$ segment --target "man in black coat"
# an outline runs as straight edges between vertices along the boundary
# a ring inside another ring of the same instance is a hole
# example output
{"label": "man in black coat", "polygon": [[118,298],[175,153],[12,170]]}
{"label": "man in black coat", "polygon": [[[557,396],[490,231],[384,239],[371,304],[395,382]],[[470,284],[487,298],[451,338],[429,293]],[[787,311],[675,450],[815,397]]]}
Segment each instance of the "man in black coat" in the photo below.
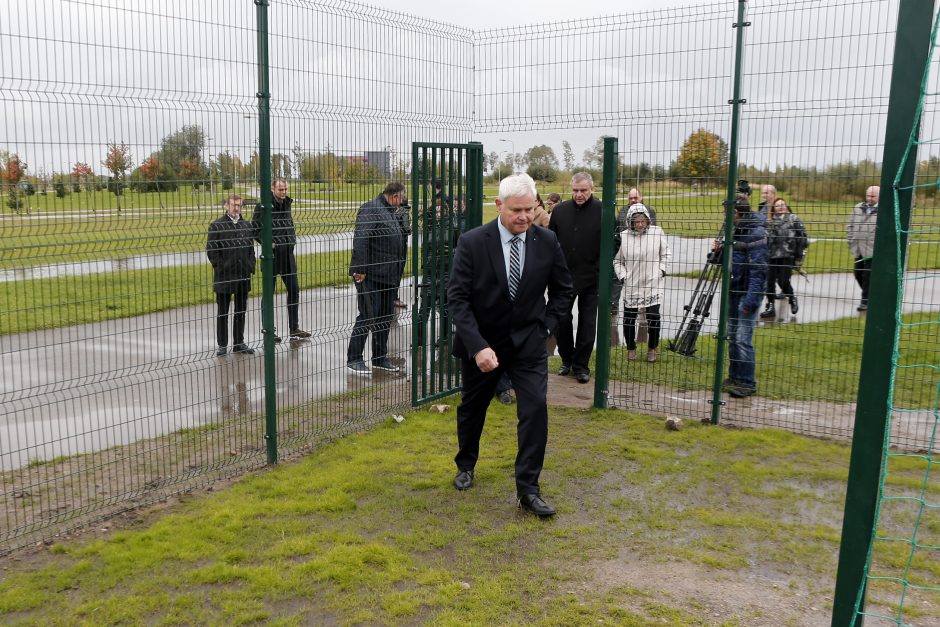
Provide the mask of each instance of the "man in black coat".
{"label": "man in black coat", "polygon": [[[274,277],[280,276],[287,292],[287,304],[289,328],[289,336],[291,340],[299,340],[311,337],[310,333],[299,328],[299,282],[297,276],[297,265],[294,251],[296,243],[296,233],[291,211],[293,199],[288,196],[288,184],[284,177],[276,177],[272,183],[273,204],[272,209],[272,231],[274,262]],[[251,220],[256,232],[256,237],[260,243],[264,208],[260,203],[256,207]],[[280,342],[281,338],[276,336],[275,341]]]}
{"label": "man in black coat", "polygon": [[222,356],[227,352],[228,338],[228,319],[231,303],[234,296],[235,306],[233,321],[233,353],[251,354],[255,351],[244,343],[244,335],[247,300],[251,285],[251,276],[255,270],[254,229],[248,221],[241,218],[242,197],[231,194],[224,203],[226,213],[211,223],[208,232],[206,252],[213,269],[213,287],[217,300],[217,355]]}
{"label": "man in black coat", "polygon": [[372,332],[372,367],[396,373],[401,369],[388,359],[388,341],[395,297],[402,275],[406,253],[406,240],[403,234],[403,226],[397,214],[404,196],[404,186],[398,182],[389,182],[379,196],[362,205],[357,214],[349,272],[357,289],[358,313],[347,351],[347,369],[354,374],[367,375],[371,373],[363,358],[367,335]]}
{"label": "man in black coat", "polygon": [[573,293],[572,281],[557,239],[551,231],[532,224],[536,203],[535,183],[527,174],[509,176],[501,182],[497,201],[498,219],[465,233],[457,242],[447,293],[449,313],[457,331],[452,354],[461,360],[463,385],[462,400],[457,410],[458,451],[455,460],[458,471],[453,483],[459,491],[471,487],[479,454],[479,444],[487,409],[503,372],[508,372],[517,395],[518,449],[515,464],[516,489],[521,508],[540,516],[551,516],[556,512],[541,498],[539,482],[547,441],[547,357],[545,340],[556,328],[560,317],[569,309]]}
{"label": "man in black coat", "polygon": [[578,322],[576,339],[573,327],[573,317],[570,305],[560,321],[557,334],[557,345],[563,363],[557,374],[564,377],[572,372],[579,383],[586,383],[590,380],[588,363],[595,343],[599,278],[601,218],[602,214],[601,202],[593,195],[593,180],[590,174],[578,171],[571,179],[572,199],[558,204],[553,211],[548,228],[556,234],[571,273],[578,303]]}

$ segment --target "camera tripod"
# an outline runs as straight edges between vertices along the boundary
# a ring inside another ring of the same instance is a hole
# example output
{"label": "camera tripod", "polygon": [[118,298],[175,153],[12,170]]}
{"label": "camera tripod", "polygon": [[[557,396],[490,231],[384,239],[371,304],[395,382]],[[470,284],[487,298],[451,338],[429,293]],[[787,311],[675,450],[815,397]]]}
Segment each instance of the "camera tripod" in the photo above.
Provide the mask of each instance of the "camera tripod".
{"label": "camera tripod", "polygon": [[669,350],[685,356],[692,356],[696,351],[695,345],[704,323],[705,318],[709,317],[711,308],[717,288],[720,282],[722,272],[721,255],[715,252],[710,252],[705,265],[702,269],[692,295],[688,304],[684,306],[685,312],[675,339],[669,342]]}

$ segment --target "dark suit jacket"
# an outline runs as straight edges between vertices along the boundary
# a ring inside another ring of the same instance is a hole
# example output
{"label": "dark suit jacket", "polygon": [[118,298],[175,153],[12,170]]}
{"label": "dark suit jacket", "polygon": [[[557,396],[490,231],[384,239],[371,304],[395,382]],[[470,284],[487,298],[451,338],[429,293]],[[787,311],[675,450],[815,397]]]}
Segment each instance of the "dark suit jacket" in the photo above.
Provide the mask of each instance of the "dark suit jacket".
{"label": "dark suit jacket", "polygon": [[405,235],[396,208],[390,205],[381,193],[376,198],[367,202],[360,207],[356,220],[349,274],[364,273],[369,283],[390,286],[398,285],[401,280],[407,252]]}
{"label": "dark suit jacket", "polygon": [[[456,328],[453,355],[469,359],[486,347],[505,346],[509,340],[516,349],[522,346],[531,333],[539,333],[543,338],[554,332],[561,316],[569,309],[574,296],[572,280],[556,235],[547,229],[533,225],[527,233],[524,268],[515,301],[510,300],[505,262],[496,220],[461,235],[457,245],[447,291],[448,310]],[[545,297],[546,288],[549,294],[547,304]]]}

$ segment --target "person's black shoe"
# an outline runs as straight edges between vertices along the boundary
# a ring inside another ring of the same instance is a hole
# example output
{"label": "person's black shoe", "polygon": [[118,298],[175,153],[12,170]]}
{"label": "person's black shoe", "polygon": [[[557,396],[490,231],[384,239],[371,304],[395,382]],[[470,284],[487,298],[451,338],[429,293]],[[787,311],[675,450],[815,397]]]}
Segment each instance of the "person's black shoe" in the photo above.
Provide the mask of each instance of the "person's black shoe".
{"label": "person's black shoe", "polygon": [[559,369],[557,372],[558,376],[566,376],[570,374],[571,370],[571,366],[563,364]]}
{"label": "person's black shoe", "polygon": [[227,347],[225,346],[219,346],[216,352],[216,356],[224,356],[227,352]]}
{"label": "person's black shoe", "polygon": [[556,510],[550,506],[541,498],[539,494],[529,494],[519,497],[519,505],[523,510],[541,517],[549,517],[555,515]]}
{"label": "person's black shoe", "polygon": [[307,339],[311,337],[311,333],[301,329],[297,328],[291,330],[289,336],[290,339]]}
{"label": "person's black shoe", "polygon": [[400,368],[389,360],[386,356],[377,360],[372,360],[372,368],[390,372],[399,372]]}
{"label": "person's black shoe", "polygon": [[347,365],[347,370],[357,375],[370,375],[371,371],[366,365],[363,360],[356,360],[358,361],[348,362]]}
{"label": "person's black shoe", "polygon": [[796,296],[789,296],[789,302],[791,314],[796,315],[799,310],[799,306],[798,301]]}
{"label": "person's black shoe", "polygon": [[249,354],[254,354],[255,350],[243,343],[239,343],[234,345],[232,349],[232,353]]}
{"label": "person's black shoe", "polygon": [[772,319],[776,318],[775,308],[772,302],[767,305],[764,311],[760,314],[760,318],[765,319]]}
{"label": "person's black shoe", "polygon": [[868,300],[863,298],[857,308],[857,311],[867,311],[868,307]]}
{"label": "person's black shoe", "polygon": [[511,394],[508,390],[500,392],[497,395],[498,400],[502,403],[506,405],[511,405],[513,401]]}
{"label": "person's black shoe", "polygon": [[743,398],[748,397],[756,393],[756,388],[749,387],[742,384],[738,384],[731,388],[729,392],[732,397],[737,398]]}
{"label": "person's black shoe", "polygon": [[453,481],[454,487],[458,490],[463,491],[468,489],[473,486],[474,470],[464,470],[457,473]]}
{"label": "person's black shoe", "polygon": [[578,383],[585,384],[590,381],[590,377],[588,373],[582,372],[575,375],[575,376]]}

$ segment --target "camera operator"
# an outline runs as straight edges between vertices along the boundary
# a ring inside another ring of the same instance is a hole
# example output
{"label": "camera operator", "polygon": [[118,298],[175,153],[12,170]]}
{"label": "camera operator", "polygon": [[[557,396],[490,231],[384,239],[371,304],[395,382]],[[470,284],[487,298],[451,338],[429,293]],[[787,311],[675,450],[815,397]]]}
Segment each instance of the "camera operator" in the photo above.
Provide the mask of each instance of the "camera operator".
{"label": "camera operator", "polygon": [[[735,201],[728,327],[729,355],[729,375],[721,387],[737,399],[753,395],[758,390],[755,375],[755,353],[752,338],[766,284],[768,246],[766,233],[763,221],[758,214],[752,213],[747,194],[739,191]],[[713,245],[714,257],[719,261],[724,249],[723,244],[716,240]]]}

